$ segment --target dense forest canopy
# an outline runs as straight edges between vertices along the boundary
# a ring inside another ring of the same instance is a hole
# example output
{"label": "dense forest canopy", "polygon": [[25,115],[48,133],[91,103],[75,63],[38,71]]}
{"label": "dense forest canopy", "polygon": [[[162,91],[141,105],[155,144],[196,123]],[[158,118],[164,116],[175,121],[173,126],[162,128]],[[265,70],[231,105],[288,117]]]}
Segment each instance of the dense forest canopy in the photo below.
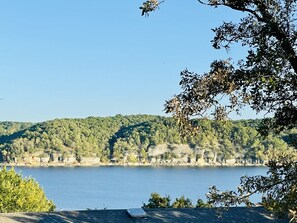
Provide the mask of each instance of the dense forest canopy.
{"label": "dense forest canopy", "polygon": [[0,123],[0,128],[3,132],[0,137],[1,160],[8,163],[29,162],[42,159],[44,163],[57,162],[81,162],[86,158],[97,158],[97,163],[106,163],[113,162],[122,163],[126,162],[133,163],[167,162],[175,160],[185,163],[196,163],[200,160],[210,163],[225,163],[229,160],[240,163],[262,163],[277,150],[286,150],[289,146],[283,139],[289,142],[289,134],[281,135],[272,135],[265,139],[261,138],[255,127],[260,120],[245,120],[229,122],[221,122],[202,119],[196,120],[202,131],[195,136],[182,137],[174,119],[165,117],[148,115],[136,115],[126,116],[119,115],[112,117],[91,117],[84,119],[59,119],[36,124],[24,123]]}

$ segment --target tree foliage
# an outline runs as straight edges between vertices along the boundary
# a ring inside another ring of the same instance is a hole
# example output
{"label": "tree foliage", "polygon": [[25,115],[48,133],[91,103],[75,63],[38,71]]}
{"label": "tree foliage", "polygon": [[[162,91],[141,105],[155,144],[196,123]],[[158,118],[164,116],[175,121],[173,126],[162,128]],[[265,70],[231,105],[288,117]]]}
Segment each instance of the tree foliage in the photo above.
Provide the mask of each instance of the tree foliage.
{"label": "tree foliage", "polygon": [[[293,215],[296,210],[297,204],[297,179],[296,175],[297,167],[297,158],[296,153],[292,153],[288,154],[280,154],[274,159],[269,161],[267,165],[269,169],[266,176],[254,176],[250,177],[246,176],[242,177],[240,185],[236,191],[220,191],[214,186],[210,187],[210,192],[207,194],[208,202],[214,205],[221,205],[229,207],[233,205],[242,204],[249,206],[253,205],[248,198],[252,195],[258,193],[262,193],[262,204],[269,210],[273,211],[277,216],[282,217],[291,212]],[[296,217],[292,216],[293,221],[296,221]]]}
{"label": "tree foliage", "polygon": [[[190,199],[183,196],[180,197],[175,199],[174,202],[171,203],[171,199],[169,195],[167,195],[163,197],[159,194],[155,192],[153,192],[150,197],[148,201],[148,204],[143,203],[143,208],[193,208],[195,207]],[[205,202],[201,199],[198,199],[197,202],[196,208],[202,207],[207,208],[211,207],[211,205],[209,203]]]}
{"label": "tree foliage", "polygon": [[[0,149],[1,153],[0,158],[3,162],[10,163],[33,162],[33,160],[42,161],[47,163],[56,162],[63,163],[70,159],[76,162],[83,162],[84,158],[88,157],[100,159],[100,163],[108,163],[114,161],[121,163],[148,163],[155,159],[165,163],[171,162],[173,160],[182,159],[186,162],[197,163],[199,159],[209,163],[223,164],[229,159],[236,159],[238,164],[251,163],[263,163],[276,150],[285,150],[289,147],[283,139],[290,141],[290,135],[294,132],[283,135],[272,135],[264,140],[258,135],[255,126],[258,120],[245,120],[226,123],[222,123],[208,120],[195,120],[201,130],[198,135],[185,137],[180,136],[178,127],[173,119],[157,116],[140,115],[130,116],[118,116],[113,117],[101,118],[92,117],[84,119],[60,119],[32,125],[25,129],[21,129],[10,134],[0,136]],[[167,149],[161,154],[153,155],[151,151],[163,145]],[[186,145],[189,149],[187,154],[178,153],[178,145]]]}
{"label": "tree foliage", "polygon": [[[233,44],[241,44],[243,49],[247,49],[247,56],[238,61],[226,60],[215,60],[210,66],[210,72],[199,74],[186,70],[181,72],[181,84],[182,92],[166,102],[165,109],[176,118],[182,130],[186,133],[195,128],[199,129],[192,118],[211,114],[215,120],[225,120],[231,111],[235,111],[239,113],[242,108],[247,105],[257,112],[264,111],[273,115],[273,117],[264,119],[259,126],[259,131],[266,137],[270,131],[279,132],[297,127],[297,52],[296,42],[297,38],[296,19],[296,0],[250,0],[246,1],[230,0],[197,0],[201,4],[216,7],[226,7],[232,10],[243,12],[244,17],[238,22],[225,22],[220,26],[213,29],[215,35],[212,41],[212,46],[216,49],[224,48],[228,51]],[[267,163],[269,168],[268,177],[260,176],[243,178],[237,192],[233,191],[219,192],[214,186],[211,190],[210,197],[211,201],[230,205],[240,203],[250,204],[248,198],[252,194],[258,192],[263,193],[263,204],[276,213],[290,213],[293,221],[297,222],[296,187],[297,172],[296,165],[296,156],[293,160],[291,155],[286,155],[285,157],[281,156]],[[222,104],[220,98],[229,98],[229,103]],[[296,142],[296,134],[292,134],[293,138],[292,142]],[[256,152],[259,146],[255,144]]]}
{"label": "tree foliage", "polygon": [[[228,50],[234,43],[239,43],[247,49],[247,57],[236,62],[229,60],[217,60],[212,63],[210,67],[210,71],[204,74],[199,74],[185,70],[181,72],[181,82],[182,92],[166,103],[166,110],[172,114],[183,123],[189,121],[191,117],[204,115],[209,109],[214,109],[213,117],[220,120],[225,119],[227,114],[231,111],[235,110],[239,112],[243,105],[248,105],[258,112],[263,110],[274,114],[274,118],[265,120],[262,124],[264,129],[275,130],[279,131],[285,129],[297,127],[297,97],[296,93],[297,89],[297,66],[296,43],[297,34],[296,25],[296,1],[260,1],[256,0],[244,1],[230,1],[211,0],[207,2],[198,1],[201,3],[216,7],[223,6],[246,13],[246,17],[242,18],[239,23],[229,22],[225,22],[219,27],[213,29],[215,36],[212,42],[213,47],[217,49],[224,48]],[[221,105],[219,98],[224,96],[229,98],[229,104]]]}
{"label": "tree foliage", "polygon": [[174,202],[172,203],[172,207],[175,208],[194,208],[194,207],[191,200],[189,198],[185,198],[184,196],[179,197],[181,198],[176,198]]}
{"label": "tree foliage", "polygon": [[43,212],[52,211],[56,208],[52,201],[48,200],[44,192],[37,182],[31,178],[22,178],[21,175],[15,172],[14,169],[7,170],[5,167],[0,170],[0,212]]}
{"label": "tree foliage", "polygon": [[153,192],[150,197],[147,204],[144,203],[143,206],[145,208],[169,208],[171,206],[170,203],[171,198],[167,195],[163,197],[157,193]]}
{"label": "tree foliage", "polygon": [[148,0],[142,3],[144,4],[140,7],[139,7],[142,11],[142,16],[149,16],[149,13],[156,10],[157,9],[158,9],[160,4],[164,2],[165,1],[152,0]]}

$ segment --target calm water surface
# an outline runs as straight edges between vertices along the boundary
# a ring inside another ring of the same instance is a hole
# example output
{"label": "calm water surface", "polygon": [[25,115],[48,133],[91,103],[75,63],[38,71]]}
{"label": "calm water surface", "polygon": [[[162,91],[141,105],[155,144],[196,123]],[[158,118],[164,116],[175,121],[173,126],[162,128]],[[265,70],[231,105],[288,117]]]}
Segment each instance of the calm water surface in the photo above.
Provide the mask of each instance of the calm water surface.
{"label": "calm water surface", "polygon": [[[221,189],[234,189],[239,183],[240,177],[244,175],[261,175],[265,174],[267,169],[264,167],[207,167],[203,168],[189,167],[72,167],[40,167],[36,168],[20,167],[15,167],[16,171],[21,173],[24,176],[31,176],[36,179],[46,192],[48,198],[53,200],[58,209],[68,210],[92,208],[101,209],[106,208],[111,209],[139,207],[145,202],[147,202],[151,192],[157,192],[162,195],[170,195],[172,200],[183,195],[192,199],[193,203],[196,203],[198,197],[204,199],[210,185],[216,185]],[[257,196],[254,200],[260,200]]]}

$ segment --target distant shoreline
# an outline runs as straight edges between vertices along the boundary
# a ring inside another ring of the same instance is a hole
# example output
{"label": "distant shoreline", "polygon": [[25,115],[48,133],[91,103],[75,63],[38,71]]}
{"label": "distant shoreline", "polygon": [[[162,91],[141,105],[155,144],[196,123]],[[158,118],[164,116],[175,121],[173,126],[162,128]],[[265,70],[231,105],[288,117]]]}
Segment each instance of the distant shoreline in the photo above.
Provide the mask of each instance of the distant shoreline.
{"label": "distant shoreline", "polygon": [[144,163],[146,164],[138,163],[129,163],[121,164],[117,163],[97,164],[60,164],[54,163],[40,164],[20,163],[16,164],[12,163],[0,163],[0,166],[5,167],[3,166],[16,167],[67,167],[262,167],[266,166],[264,162],[264,164],[185,164],[154,164]]}

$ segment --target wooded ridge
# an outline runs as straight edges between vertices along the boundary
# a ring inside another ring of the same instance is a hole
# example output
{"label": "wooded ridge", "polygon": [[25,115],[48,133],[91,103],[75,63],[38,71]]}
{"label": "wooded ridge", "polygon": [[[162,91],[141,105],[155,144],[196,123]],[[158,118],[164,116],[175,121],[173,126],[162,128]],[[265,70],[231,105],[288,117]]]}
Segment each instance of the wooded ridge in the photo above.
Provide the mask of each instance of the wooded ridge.
{"label": "wooded ridge", "polygon": [[257,132],[256,127],[260,120],[245,120],[225,122],[220,122],[203,119],[197,121],[199,128],[199,133],[195,136],[181,137],[174,119],[160,116],[144,115],[133,115],[127,116],[117,115],[113,117],[91,117],[83,119],[58,119],[35,124],[31,123],[5,122],[0,122],[0,161],[5,164],[18,165],[95,165],[118,164],[170,165],[245,165],[262,164],[272,156],[276,150],[288,150],[290,136],[296,134],[297,130],[281,135],[271,135],[263,139]]}

